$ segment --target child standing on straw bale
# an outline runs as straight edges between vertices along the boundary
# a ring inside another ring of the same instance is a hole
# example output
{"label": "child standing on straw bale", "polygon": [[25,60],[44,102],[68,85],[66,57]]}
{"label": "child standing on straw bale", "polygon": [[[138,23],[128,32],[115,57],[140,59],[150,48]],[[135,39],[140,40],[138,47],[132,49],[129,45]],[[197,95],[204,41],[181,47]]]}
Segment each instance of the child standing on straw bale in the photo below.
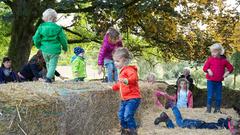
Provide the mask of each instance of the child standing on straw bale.
{"label": "child standing on straw bale", "polygon": [[108,82],[114,82],[118,81],[118,72],[113,61],[113,58],[112,53],[118,48],[123,46],[122,43],[122,41],[120,37],[120,33],[115,29],[110,27],[104,38],[103,43],[100,50],[98,58],[99,72],[99,74],[101,74],[103,70],[104,65],[105,66],[107,70],[107,76]]}
{"label": "child standing on straw bale", "polygon": [[141,99],[141,97],[138,82],[138,76],[137,67],[135,66],[129,66],[130,61],[132,57],[129,51],[125,48],[118,48],[113,55],[114,62],[117,68],[120,69],[119,80],[116,84],[113,85],[113,90],[115,91],[119,91],[121,100],[121,104],[119,110],[118,115],[121,126],[121,135],[137,135],[136,127],[137,128],[136,122],[134,116],[139,106]]}
{"label": "child standing on straw bale", "polygon": [[71,62],[72,68],[72,72],[74,77],[74,81],[84,81],[84,80],[86,77],[86,64],[85,60],[84,55],[85,52],[83,48],[79,47],[75,47],[74,50],[75,55],[72,57]]}
{"label": "child standing on straw bale", "polygon": [[224,49],[221,44],[215,43],[217,44],[214,44],[210,47],[211,55],[206,61],[203,68],[203,71],[207,73],[206,75],[207,81],[207,91],[208,89],[207,98],[207,112],[210,113],[211,113],[212,101],[213,96],[215,95],[215,100],[216,100],[215,104],[215,108],[214,113],[222,112],[220,111],[222,96],[222,82],[226,76],[227,77],[232,71],[233,73],[233,67],[228,61],[224,55]]}
{"label": "child standing on straw bale", "polygon": [[57,19],[57,12],[54,10],[49,8],[43,12],[43,16],[42,18],[44,22],[38,28],[34,36],[33,35],[33,40],[36,47],[42,51],[44,59],[45,59],[47,69],[47,73],[45,82],[50,83],[52,82],[58,61],[60,53],[61,55],[61,50],[67,51],[67,39],[64,33],[63,28],[59,26],[55,23]]}

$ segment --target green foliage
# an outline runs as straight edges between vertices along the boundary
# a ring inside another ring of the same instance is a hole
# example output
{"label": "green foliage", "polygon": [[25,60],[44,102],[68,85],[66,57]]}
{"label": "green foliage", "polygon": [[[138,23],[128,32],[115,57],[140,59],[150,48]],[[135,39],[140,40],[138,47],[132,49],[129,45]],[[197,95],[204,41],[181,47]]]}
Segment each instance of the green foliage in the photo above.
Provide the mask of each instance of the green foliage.
{"label": "green foliage", "polygon": [[192,72],[191,74],[193,78],[194,82],[194,83],[197,87],[201,86],[205,86],[206,88],[206,83],[205,74],[200,67],[199,69],[197,69],[193,71]]}
{"label": "green foliage", "polygon": [[6,56],[10,40],[10,35],[11,25],[9,19],[10,15],[10,11],[9,7],[8,7],[2,3],[0,3],[0,17],[1,15],[0,22],[0,59],[1,61],[3,57]]}
{"label": "green foliage", "polygon": [[236,52],[232,54],[231,59],[231,61],[234,67],[234,71],[232,72],[236,75],[239,75],[240,73],[240,52],[238,51],[236,51]]}

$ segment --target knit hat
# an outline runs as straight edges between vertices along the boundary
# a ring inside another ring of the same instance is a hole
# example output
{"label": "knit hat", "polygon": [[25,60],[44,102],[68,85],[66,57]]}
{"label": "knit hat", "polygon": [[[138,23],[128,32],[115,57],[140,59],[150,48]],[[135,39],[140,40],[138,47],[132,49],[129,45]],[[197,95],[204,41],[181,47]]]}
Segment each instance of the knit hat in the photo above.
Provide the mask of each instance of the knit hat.
{"label": "knit hat", "polygon": [[78,55],[85,52],[83,48],[79,47],[75,47],[74,50],[75,55],[79,56]]}

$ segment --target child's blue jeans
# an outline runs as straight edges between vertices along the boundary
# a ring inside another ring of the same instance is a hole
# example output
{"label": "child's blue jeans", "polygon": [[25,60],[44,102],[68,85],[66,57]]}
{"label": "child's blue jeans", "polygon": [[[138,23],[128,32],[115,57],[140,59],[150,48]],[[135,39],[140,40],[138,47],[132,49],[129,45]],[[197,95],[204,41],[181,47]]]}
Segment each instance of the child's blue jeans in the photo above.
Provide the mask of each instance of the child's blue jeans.
{"label": "child's blue jeans", "polygon": [[125,101],[121,101],[121,102],[118,114],[119,120],[122,128],[135,129],[137,128],[136,122],[134,116],[141,101],[141,99],[140,98],[136,98],[134,99],[127,100]]}
{"label": "child's blue jeans", "polygon": [[117,69],[114,64],[113,60],[111,60],[105,59],[104,62],[105,68],[106,66],[107,72],[108,82],[113,82],[116,81],[114,82],[118,81],[118,73]]}
{"label": "child's blue jeans", "polygon": [[[211,122],[212,123],[207,123],[203,121],[199,120],[189,119],[183,119],[179,110],[176,106],[172,108],[173,113],[176,119],[176,122],[179,127],[184,128],[189,128],[206,129],[214,129],[225,128],[223,127],[228,128],[228,120],[226,119],[220,118],[217,123]],[[170,128],[174,128],[174,124],[173,124],[172,120],[169,119],[166,123],[167,127]]]}
{"label": "child's blue jeans", "polygon": [[217,82],[208,80],[207,83],[207,91],[208,89],[207,96],[207,106],[210,107],[212,106],[212,100],[214,96],[216,101],[215,108],[218,110],[220,110],[222,97],[222,82]]}

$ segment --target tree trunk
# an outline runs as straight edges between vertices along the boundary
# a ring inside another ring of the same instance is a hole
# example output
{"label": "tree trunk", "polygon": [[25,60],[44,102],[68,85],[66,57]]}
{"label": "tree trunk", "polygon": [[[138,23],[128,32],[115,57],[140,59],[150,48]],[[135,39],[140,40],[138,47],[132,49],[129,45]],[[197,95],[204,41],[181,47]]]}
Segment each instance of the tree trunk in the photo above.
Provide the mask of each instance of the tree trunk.
{"label": "tree trunk", "polygon": [[32,37],[34,33],[34,24],[37,18],[38,14],[36,8],[37,10],[37,1],[21,0],[16,0],[13,4],[12,10],[13,14],[12,30],[11,39],[10,45],[8,51],[8,55],[12,60],[12,62],[14,70],[18,71],[25,63],[27,63],[31,50],[32,44]]}
{"label": "tree trunk", "polygon": [[237,75],[235,73],[234,76],[233,89],[237,88],[236,87],[236,79]]}

